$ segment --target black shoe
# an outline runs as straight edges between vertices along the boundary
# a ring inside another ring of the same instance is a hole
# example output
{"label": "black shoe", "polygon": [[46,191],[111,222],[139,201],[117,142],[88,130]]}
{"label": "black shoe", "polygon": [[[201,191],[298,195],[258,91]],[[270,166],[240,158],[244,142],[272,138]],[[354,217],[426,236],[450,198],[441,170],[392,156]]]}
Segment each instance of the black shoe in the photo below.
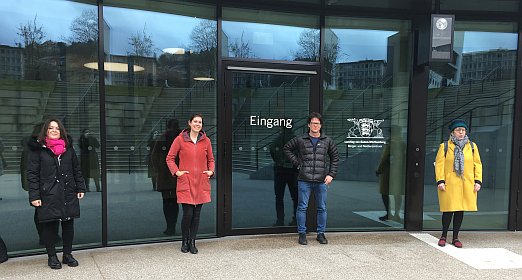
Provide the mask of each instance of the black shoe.
{"label": "black shoe", "polygon": [[73,267],[75,267],[79,265],[77,260],[73,258],[74,257],[70,254],[66,254],[68,255],[63,255],[62,263],[64,264],[68,264],[68,266]]}
{"label": "black shoe", "polygon": [[195,246],[195,239],[190,239],[189,242],[189,249],[190,253],[195,254],[199,253],[198,252],[198,250]]}
{"label": "black shoe", "polygon": [[48,257],[48,266],[52,269],[61,269],[62,267],[62,266],[56,255]]}
{"label": "black shoe", "polygon": [[307,242],[306,233],[299,233],[299,244],[303,245],[307,245]]}
{"label": "black shoe", "polygon": [[379,220],[383,221],[387,221],[388,219],[388,215],[384,215],[386,216],[379,217]]}
{"label": "black shoe", "polygon": [[189,249],[189,242],[188,238],[183,238],[182,242],[181,251],[183,253],[188,253]]}
{"label": "black shoe", "polygon": [[320,233],[319,235],[318,233],[316,240],[321,244],[328,244],[328,242],[325,236],[324,237],[324,233]]}
{"label": "black shoe", "polygon": [[272,225],[275,226],[284,226],[285,224],[284,225],[284,220],[279,220],[279,219]]}

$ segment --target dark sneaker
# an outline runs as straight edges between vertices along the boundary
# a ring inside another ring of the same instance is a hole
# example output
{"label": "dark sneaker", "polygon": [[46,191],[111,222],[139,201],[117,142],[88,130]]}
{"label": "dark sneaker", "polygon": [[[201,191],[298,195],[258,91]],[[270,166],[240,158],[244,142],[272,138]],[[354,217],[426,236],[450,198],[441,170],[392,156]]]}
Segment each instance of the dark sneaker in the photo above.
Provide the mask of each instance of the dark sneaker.
{"label": "dark sneaker", "polygon": [[306,234],[304,233],[299,233],[299,244],[303,245],[307,245],[307,241]]}
{"label": "dark sneaker", "polygon": [[321,244],[328,244],[328,242],[325,236],[324,237],[324,233],[320,233],[319,235],[318,233],[316,240]]}

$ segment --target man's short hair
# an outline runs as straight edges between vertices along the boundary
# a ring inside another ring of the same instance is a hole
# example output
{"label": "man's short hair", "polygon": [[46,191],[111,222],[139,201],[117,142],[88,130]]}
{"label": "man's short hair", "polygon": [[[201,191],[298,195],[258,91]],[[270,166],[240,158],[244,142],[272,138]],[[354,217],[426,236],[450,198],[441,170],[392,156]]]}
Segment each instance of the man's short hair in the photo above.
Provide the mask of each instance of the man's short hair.
{"label": "man's short hair", "polygon": [[316,112],[313,112],[308,116],[307,123],[310,124],[312,119],[315,118],[319,119],[319,120],[321,124],[323,123],[322,116],[322,115]]}

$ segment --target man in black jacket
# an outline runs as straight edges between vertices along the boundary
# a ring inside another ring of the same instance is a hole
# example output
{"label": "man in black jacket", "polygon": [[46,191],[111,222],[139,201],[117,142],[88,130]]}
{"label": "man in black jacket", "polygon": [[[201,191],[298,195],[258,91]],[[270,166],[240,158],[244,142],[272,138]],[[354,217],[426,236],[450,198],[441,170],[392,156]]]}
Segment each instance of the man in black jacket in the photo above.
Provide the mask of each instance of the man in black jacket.
{"label": "man in black jacket", "polygon": [[[333,179],[336,175],[339,161],[339,155],[335,144],[332,139],[322,133],[321,129],[322,123],[322,116],[318,113],[314,112],[309,115],[307,120],[309,132],[294,138],[287,143],[283,149],[285,155],[293,164],[299,168],[298,183],[298,205],[296,214],[299,237],[299,243],[303,245],[307,245],[306,232],[306,212],[311,191],[313,190],[317,205],[317,241],[322,244],[327,244],[328,242],[324,235],[327,215],[326,210],[327,186]],[[327,169],[327,155],[330,160],[330,165]],[[294,149],[298,151],[297,156],[293,153]]]}

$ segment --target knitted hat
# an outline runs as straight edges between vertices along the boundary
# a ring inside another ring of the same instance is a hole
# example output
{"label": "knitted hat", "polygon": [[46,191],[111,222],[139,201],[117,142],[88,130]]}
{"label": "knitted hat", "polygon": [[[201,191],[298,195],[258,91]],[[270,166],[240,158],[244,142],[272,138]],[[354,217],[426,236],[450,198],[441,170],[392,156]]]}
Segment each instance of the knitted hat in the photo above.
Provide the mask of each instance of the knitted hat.
{"label": "knitted hat", "polygon": [[450,123],[449,127],[450,131],[452,131],[456,128],[459,127],[463,127],[467,130],[468,128],[464,120],[462,119],[455,119]]}

